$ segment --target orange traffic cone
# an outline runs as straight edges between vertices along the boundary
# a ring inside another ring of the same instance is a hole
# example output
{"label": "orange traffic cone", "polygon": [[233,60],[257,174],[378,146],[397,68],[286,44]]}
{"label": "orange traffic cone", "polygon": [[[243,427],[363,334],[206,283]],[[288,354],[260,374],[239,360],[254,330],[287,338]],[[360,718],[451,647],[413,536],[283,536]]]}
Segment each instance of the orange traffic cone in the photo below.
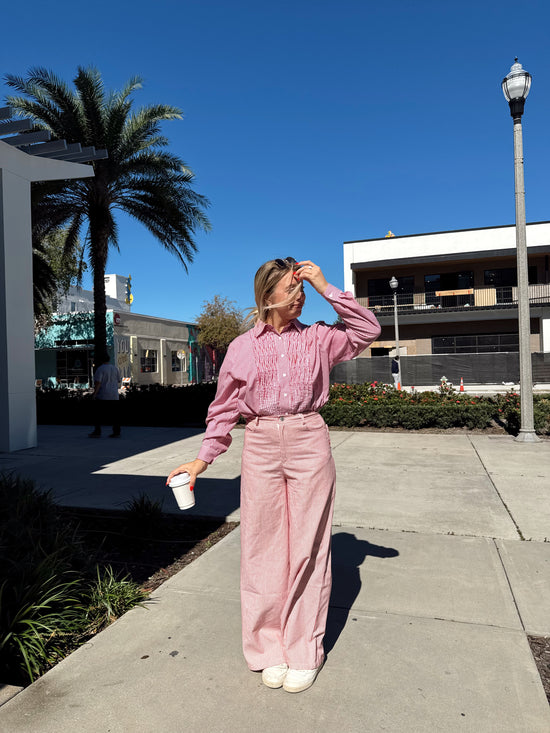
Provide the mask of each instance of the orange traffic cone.
{"label": "orange traffic cone", "polygon": [[461,376],[460,387],[460,392],[464,392],[464,388],[463,379]]}

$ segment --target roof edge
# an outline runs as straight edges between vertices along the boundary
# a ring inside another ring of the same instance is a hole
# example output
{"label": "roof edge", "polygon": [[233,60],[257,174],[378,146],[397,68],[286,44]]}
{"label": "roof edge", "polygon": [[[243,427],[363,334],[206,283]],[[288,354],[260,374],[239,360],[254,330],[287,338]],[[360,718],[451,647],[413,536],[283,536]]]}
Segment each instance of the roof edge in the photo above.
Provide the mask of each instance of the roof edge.
{"label": "roof edge", "polygon": [[[512,228],[516,226],[515,224],[510,224],[508,225],[502,225],[470,228],[455,230],[445,230],[403,235],[395,235],[389,238],[385,236],[367,239],[351,240],[344,241],[343,244],[359,243],[367,242],[382,241],[386,239],[411,238],[415,237],[428,236],[439,234],[445,234],[471,232],[476,231],[491,230],[507,228]],[[526,224],[526,227],[543,224],[550,224],[550,221],[544,221],[530,222]]]}

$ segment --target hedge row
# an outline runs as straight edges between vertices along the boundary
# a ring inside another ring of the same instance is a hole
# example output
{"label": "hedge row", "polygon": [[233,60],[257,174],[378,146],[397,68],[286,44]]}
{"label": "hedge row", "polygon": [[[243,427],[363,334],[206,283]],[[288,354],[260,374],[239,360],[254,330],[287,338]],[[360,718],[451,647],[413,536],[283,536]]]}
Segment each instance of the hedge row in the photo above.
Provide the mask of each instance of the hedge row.
{"label": "hedge row", "polygon": [[[496,423],[503,426],[512,434],[517,434],[520,426],[520,397],[514,392],[492,397],[478,397],[443,386],[438,392],[409,392],[397,390],[391,386],[374,382],[358,385],[336,384],[331,387],[328,402],[320,411],[329,426],[420,429],[425,428],[445,429],[450,428],[484,429]],[[204,426],[208,407],[215,395],[216,385],[211,383],[178,387],[132,387],[121,400],[121,421],[123,425],[160,426]],[[57,390],[37,393],[38,422],[42,424],[73,424],[92,425],[94,421],[94,403],[90,395],[83,395]],[[550,395],[534,395],[535,430],[540,434],[550,434]]]}
{"label": "hedge row", "polygon": [[[181,387],[166,387],[155,385],[130,388],[120,400],[120,415],[122,425],[175,427],[184,425],[204,427],[208,407],[215,396],[216,386],[215,382]],[[52,390],[50,391],[37,391],[37,419],[39,424],[93,425],[95,404],[89,393],[83,394],[66,390]]]}
{"label": "hedge row", "polygon": [[[442,429],[461,427],[469,429],[484,429],[496,424],[503,426],[509,433],[518,434],[521,420],[519,394],[512,392],[492,397],[481,397],[459,392],[444,385],[438,392],[409,392],[397,390],[391,386],[375,382],[358,385],[336,384],[331,387],[328,403],[320,410],[327,424],[334,426],[357,427],[361,426],[378,428],[397,427],[408,429],[435,428]],[[548,395],[534,395],[535,431],[540,434],[550,434],[550,400]]]}

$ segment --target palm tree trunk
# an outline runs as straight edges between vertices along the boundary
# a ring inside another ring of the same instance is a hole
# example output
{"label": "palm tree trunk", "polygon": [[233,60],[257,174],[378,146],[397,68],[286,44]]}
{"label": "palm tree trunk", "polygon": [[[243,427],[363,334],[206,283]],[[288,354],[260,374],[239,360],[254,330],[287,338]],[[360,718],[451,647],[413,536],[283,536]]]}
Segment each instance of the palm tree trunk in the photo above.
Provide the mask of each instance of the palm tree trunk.
{"label": "palm tree trunk", "polygon": [[106,299],[105,284],[105,273],[108,255],[108,229],[95,221],[95,217],[90,216],[90,258],[93,271],[94,303],[94,353],[96,364],[99,357],[107,351]]}
{"label": "palm tree trunk", "polygon": [[94,290],[94,354],[96,366],[100,364],[98,361],[107,350],[106,305],[105,282],[105,263],[102,267],[94,267],[94,276],[93,274]]}

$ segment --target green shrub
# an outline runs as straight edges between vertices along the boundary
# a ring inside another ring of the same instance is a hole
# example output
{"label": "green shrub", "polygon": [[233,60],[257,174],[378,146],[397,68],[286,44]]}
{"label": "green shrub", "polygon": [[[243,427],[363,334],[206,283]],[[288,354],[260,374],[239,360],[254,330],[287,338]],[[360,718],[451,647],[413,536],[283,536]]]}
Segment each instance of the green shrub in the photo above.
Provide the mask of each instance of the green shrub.
{"label": "green shrub", "polygon": [[27,567],[20,568],[17,563],[12,563],[20,572],[3,581],[0,590],[0,679],[14,683],[23,683],[34,680],[64,656],[69,638],[77,634],[82,625],[83,608],[79,596],[79,581],[75,574],[58,568],[56,557],[46,556],[40,564],[33,568]]}
{"label": "green shrub", "polygon": [[145,598],[138,586],[124,579],[117,581],[109,567],[103,574],[93,563],[93,559],[86,555],[76,526],[60,518],[50,494],[38,492],[33,483],[11,474],[0,476],[0,566],[2,574],[0,581],[0,681],[11,683],[24,684],[35,679],[106,623],[106,619],[117,617]]}
{"label": "green shrub", "polygon": [[138,585],[126,577],[118,579],[109,565],[101,572],[97,567],[97,576],[85,595],[86,615],[86,634],[94,634],[102,630],[125,613],[129,609],[137,605],[142,606],[147,596]]}
{"label": "green shrub", "polygon": [[10,584],[26,579],[29,586],[40,585],[48,576],[59,576],[70,570],[77,570],[87,565],[89,561],[85,553],[75,525],[69,522],[60,522],[50,492],[38,492],[32,481],[22,479],[14,474],[0,474],[0,567],[2,571],[2,581],[6,581]]}
{"label": "green shrub", "polygon": [[550,435],[550,397],[542,395],[536,395],[534,402],[534,423],[536,432],[540,434]]}
{"label": "green shrub", "polygon": [[449,389],[441,390],[437,392],[410,393],[397,390],[393,387],[375,382],[358,385],[346,385],[338,384],[331,387],[328,403],[322,408],[321,412],[328,425],[351,427],[365,426],[381,428],[388,427],[401,427],[407,429],[435,428],[444,429],[454,427],[479,428],[483,429],[491,425],[497,414],[496,404],[493,399],[475,397]]}
{"label": "green shrub", "polygon": [[134,538],[139,543],[144,539],[152,538],[157,536],[162,527],[163,511],[162,513],[163,500],[153,500],[145,494],[141,494],[137,497],[134,497],[125,503],[124,529],[126,533]]}
{"label": "green shrub", "polygon": [[[499,395],[497,400],[498,406],[499,419],[505,424],[508,431],[513,434],[518,434],[521,426],[521,401],[520,394],[511,391],[503,395]],[[543,435],[550,435],[550,399],[548,395],[533,395],[533,407],[534,425],[536,433]]]}

